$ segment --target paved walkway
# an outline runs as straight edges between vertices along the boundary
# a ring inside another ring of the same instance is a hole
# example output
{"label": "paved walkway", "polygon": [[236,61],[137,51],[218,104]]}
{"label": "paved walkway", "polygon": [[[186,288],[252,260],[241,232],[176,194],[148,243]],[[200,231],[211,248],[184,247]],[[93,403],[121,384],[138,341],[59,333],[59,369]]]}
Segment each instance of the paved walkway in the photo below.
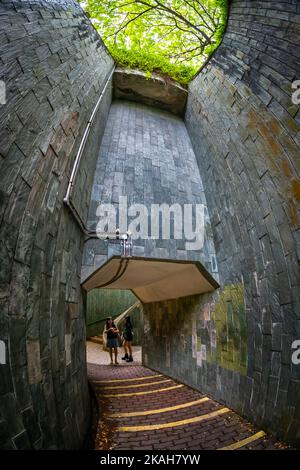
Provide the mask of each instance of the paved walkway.
{"label": "paved walkway", "polygon": [[[102,345],[88,341],[87,344],[87,363],[89,364],[106,365],[110,365],[110,357],[108,352],[104,351]],[[141,347],[137,346],[133,346],[133,357],[135,365],[141,365]],[[118,348],[118,361],[121,366],[128,365],[122,361],[120,357],[124,356],[124,351],[122,348]]]}
{"label": "paved walkway", "polygon": [[130,364],[119,366],[102,365],[88,363],[88,373],[98,400],[101,413],[96,442],[96,449],[136,450],[141,449],[146,450],[159,449],[172,450],[245,449],[277,449],[286,447],[263,432],[255,428],[235,413],[226,407],[193,389],[140,365]]}

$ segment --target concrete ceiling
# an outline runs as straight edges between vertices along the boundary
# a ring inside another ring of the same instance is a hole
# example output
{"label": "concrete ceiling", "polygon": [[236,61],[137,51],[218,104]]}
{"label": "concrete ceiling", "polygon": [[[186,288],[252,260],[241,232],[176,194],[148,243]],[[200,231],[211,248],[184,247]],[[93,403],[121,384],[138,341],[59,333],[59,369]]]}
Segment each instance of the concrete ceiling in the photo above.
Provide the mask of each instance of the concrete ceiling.
{"label": "concrete ceiling", "polygon": [[144,303],[173,299],[186,296],[211,292],[220,287],[217,282],[200,262],[163,259],[143,258],[139,257],[125,258],[118,256],[113,256],[93,273],[82,283],[82,287],[87,291],[97,288],[129,289]]}

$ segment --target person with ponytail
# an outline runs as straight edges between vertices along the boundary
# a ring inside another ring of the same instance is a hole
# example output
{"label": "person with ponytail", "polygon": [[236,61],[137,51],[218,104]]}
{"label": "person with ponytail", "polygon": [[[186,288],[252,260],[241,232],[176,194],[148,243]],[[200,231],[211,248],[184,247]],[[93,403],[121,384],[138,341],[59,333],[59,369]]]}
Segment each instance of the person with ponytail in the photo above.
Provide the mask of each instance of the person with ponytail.
{"label": "person with ponytail", "polygon": [[124,340],[123,345],[125,352],[125,356],[121,358],[127,362],[133,362],[132,351],[133,330],[133,328],[130,317],[128,314],[125,318],[125,324],[124,328],[123,335]]}

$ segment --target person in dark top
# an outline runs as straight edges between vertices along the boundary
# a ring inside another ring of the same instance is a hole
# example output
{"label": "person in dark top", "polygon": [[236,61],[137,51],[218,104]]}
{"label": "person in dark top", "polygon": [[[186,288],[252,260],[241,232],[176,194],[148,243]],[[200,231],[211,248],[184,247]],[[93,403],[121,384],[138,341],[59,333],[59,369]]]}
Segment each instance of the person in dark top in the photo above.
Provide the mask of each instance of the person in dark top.
{"label": "person in dark top", "polygon": [[130,317],[128,314],[125,318],[125,324],[123,334],[124,342],[123,344],[125,352],[125,356],[121,358],[124,360],[127,362],[133,362],[132,351],[133,330],[133,328]]}
{"label": "person in dark top", "polygon": [[119,339],[119,331],[114,322],[112,318],[111,317],[106,320],[106,327],[104,332],[107,336],[107,347],[109,348],[109,352],[111,361],[111,365],[114,364],[113,359],[113,351],[114,349],[115,362],[116,366],[118,364],[117,357],[118,353]]}

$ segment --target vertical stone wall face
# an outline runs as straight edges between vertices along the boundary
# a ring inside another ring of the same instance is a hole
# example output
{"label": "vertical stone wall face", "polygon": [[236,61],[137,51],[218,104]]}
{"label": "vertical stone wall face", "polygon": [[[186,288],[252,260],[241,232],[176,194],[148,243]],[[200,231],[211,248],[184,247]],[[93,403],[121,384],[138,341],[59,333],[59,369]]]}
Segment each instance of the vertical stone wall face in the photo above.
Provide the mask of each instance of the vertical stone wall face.
{"label": "vertical stone wall face", "polygon": [[[183,378],[190,363],[194,363],[192,383],[230,405],[259,425],[300,446],[300,366],[292,363],[292,342],[300,337],[300,208],[300,117],[299,106],[292,103],[292,82],[300,77],[300,6],[298,1],[248,1],[234,0],[231,5],[228,28],[222,44],[210,62],[191,83],[185,120],[195,151],[211,218],[221,285],[220,294],[224,299],[207,299],[207,303],[189,306],[179,302],[162,306],[164,321],[169,327],[183,309],[196,315],[196,326],[182,315],[181,322],[188,322],[189,335],[196,330],[200,344],[204,344],[208,352],[215,349],[215,353],[204,354],[196,367],[197,358],[192,358],[192,347],[188,345],[171,363],[169,370]],[[243,293],[246,328],[246,341],[242,313],[235,313],[232,319],[239,318],[243,342],[238,346],[237,338],[222,335],[219,320],[226,316],[226,323],[230,326],[232,313],[242,311],[241,288]],[[145,310],[150,326],[154,321],[154,307],[148,306]],[[232,367],[228,355],[231,339],[236,346],[232,348]],[[240,348],[247,348],[246,364]],[[224,353],[218,353],[218,349],[223,343]],[[159,332],[154,350],[161,336]],[[237,359],[235,349],[240,351]]]}
{"label": "vertical stone wall face", "polygon": [[[83,237],[63,203],[73,163],[84,129],[113,64],[97,34],[75,1],[39,1],[5,1],[0,4],[0,78],[6,83],[7,103],[0,107],[0,339],[6,343],[6,365],[0,364],[0,448],[12,449],[80,448],[89,423],[89,404],[85,359],[85,321],[80,286],[80,269]],[[80,210],[85,208],[90,196],[86,172],[95,165],[95,156],[90,148],[88,164],[85,159],[75,185],[82,188]],[[98,119],[105,121],[110,99],[107,94]]]}
{"label": "vertical stone wall face", "polygon": [[[176,203],[180,205],[184,216],[184,204],[200,204],[204,205],[205,230],[203,247],[197,250],[187,249],[184,234],[180,239],[174,239],[172,224],[170,229],[171,239],[163,239],[161,229],[158,238],[152,240],[151,222],[149,221],[146,237],[142,234],[140,239],[133,240],[133,255],[138,256],[178,259],[200,260],[213,275],[217,277],[217,269],[214,247],[202,184],[194,152],[182,119],[170,113],[141,104],[115,100],[112,104],[100,148],[93,185],[88,221],[88,228],[95,230],[100,219],[97,215],[98,203],[111,204],[118,210],[120,196],[127,197],[128,208],[134,204],[144,204],[150,216],[152,204],[171,206]],[[90,239],[85,244],[83,261],[82,278],[84,279],[111,256],[121,252],[120,244],[110,243],[96,239]],[[134,212],[128,219],[128,224],[136,217]]]}

